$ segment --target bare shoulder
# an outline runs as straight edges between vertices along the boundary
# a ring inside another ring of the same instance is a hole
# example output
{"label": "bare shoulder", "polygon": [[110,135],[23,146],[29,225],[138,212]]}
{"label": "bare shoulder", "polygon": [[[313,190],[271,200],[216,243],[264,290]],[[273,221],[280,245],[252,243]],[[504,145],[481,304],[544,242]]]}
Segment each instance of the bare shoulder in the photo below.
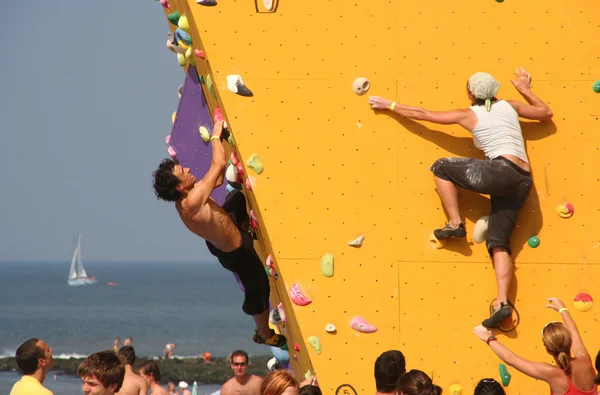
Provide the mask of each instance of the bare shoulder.
{"label": "bare shoulder", "polygon": [[262,377],[256,375],[252,375],[251,377],[251,381],[253,382],[262,383],[263,379]]}
{"label": "bare shoulder", "polygon": [[234,392],[234,378],[231,378],[223,384],[220,390],[221,395],[226,395],[233,394]]}

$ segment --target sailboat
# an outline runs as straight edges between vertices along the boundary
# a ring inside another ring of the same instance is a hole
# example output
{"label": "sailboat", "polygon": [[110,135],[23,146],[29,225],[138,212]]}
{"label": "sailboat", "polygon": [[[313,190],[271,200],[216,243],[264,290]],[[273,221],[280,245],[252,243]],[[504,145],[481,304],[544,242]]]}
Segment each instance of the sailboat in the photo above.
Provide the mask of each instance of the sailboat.
{"label": "sailboat", "polygon": [[69,286],[79,286],[92,284],[96,284],[97,280],[93,277],[88,276],[82,264],[81,257],[81,235],[80,233],[77,246],[74,252],[70,269],[68,277],[68,282]]}

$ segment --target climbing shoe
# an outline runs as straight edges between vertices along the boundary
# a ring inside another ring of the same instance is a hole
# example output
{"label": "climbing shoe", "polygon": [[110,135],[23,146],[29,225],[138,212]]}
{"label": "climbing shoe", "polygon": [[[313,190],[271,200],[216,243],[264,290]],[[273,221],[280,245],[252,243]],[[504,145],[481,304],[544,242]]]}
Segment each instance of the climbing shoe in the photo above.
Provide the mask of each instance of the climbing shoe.
{"label": "climbing shoe", "polygon": [[253,341],[258,344],[264,344],[275,347],[280,348],[286,345],[287,341],[286,337],[282,335],[276,334],[272,328],[271,330],[271,336],[267,339],[265,339],[258,334],[258,331],[255,331],[255,334],[253,336]]}
{"label": "climbing shoe", "polygon": [[512,315],[512,308],[508,303],[501,302],[501,306],[497,309],[492,312],[489,318],[483,321],[482,325],[487,328],[496,328],[504,322],[508,318]]}
{"label": "climbing shoe", "polygon": [[463,223],[459,223],[459,225],[455,228],[451,227],[449,223],[445,224],[444,228],[434,230],[434,236],[438,239],[442,239],[450,237],[466,237],[466,230]]}

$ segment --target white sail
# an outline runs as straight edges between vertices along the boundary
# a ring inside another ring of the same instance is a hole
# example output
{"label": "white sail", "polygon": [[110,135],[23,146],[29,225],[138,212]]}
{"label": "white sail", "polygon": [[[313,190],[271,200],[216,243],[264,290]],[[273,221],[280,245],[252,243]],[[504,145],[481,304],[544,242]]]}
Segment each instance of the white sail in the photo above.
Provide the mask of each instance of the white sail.
{"label": "white sail", "polygon": [[77,267],[76,269],[78,254],[79,246],[75,249],[71,264],[68,278],[69,280],[73,280],[77,278]]}
{"label": "white sail", "polygon": [[80,247],[81,241],[81,236],[80,234],[79,238],[77,250],[77,277],[80,278],[87,278],[88,276],[82,264],[81,255],[81,245]]}

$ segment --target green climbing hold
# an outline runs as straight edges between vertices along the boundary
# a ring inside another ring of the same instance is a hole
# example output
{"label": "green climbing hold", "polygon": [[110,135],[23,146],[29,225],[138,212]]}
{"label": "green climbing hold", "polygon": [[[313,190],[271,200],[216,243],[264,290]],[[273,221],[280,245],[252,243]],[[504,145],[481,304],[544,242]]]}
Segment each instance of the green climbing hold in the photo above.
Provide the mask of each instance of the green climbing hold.
{"label": "green climbing hold", "polygon": [[320,339],[316,336],[310,336],[308,339],[308,343],[314,348],[318,355],[319,354],[321,353],[321,346]]}
{"label": "green climbing hold", "polygon": [[496,2],[501,3],[505,0],[496,0]]}
{"label": "green climbing hold", "polygon": [[269,276],[270,278],[271,274],[271,269],[270,267],[266,267],[265,269],[267,276]]}
{"label": "green climbing hold", "polygon": [[227,139],[228,142],[230,146],[235,147],[235,139],[234,141],[232,134],[231,136],[231,133]]}
{"label": "green climbing hold", "polygon": [[600,93],[600,80],[599,80],[594,83],[593,88],[594,92],[599,93]]}
{"label": "green climbing hold", "polygon": [[511,374],[509,373],[505,364],[500,364],[499,367],[501,381],[503,386],[506,387],[508,386],[511,380]]}
{"label": "green climbing hold", "polygon": [[212,96],[216,98],[216,94],[215,92],[213,83],[210,75],[208,74],[207,73],[206,81],[206,85],[210,92]]}
{"label": "green climbing hold", "polygon": [[263,166],[258,157],[258,154],[255,153],[249,158],[247,162],[247,166],[256,172],[256,173],[260,175],[263,171]]}
{"label": "green climbing hold", "polygon": [[307,369],[307,371],[304,376],[305,376],[306,381],[307,380],[311,378],[312,378],[313,375],[312,374],[309,369],[308,371]]}
{"label": "green climbing hold", "polygon": [[333,276],[334,264],[334,258],[333,254],[329,253],[325,253],[321,259],[320,265],[320,269],[323,275],[327,277],[331,277]]}
{"label": "green climbing hold", "polygon": [[203,76],[201,74],[199,77],[199,81],[201,84],[205,84],[205,80]]}
{"label": "green climbing hold", "polygon": [[284,346],[280,347],[280,349],[285,351],[289,351],[288,345],[286,343]]}
{"label": "green climbing hold", "polygon": [[540,240],[537,236],[533,236],[528,239],[528,245],[532,248],[537,248],[540,244]]}
{"label": "green climbing hold", "polygon": [[178,11],[176,11],[168,15],[167,16],[167,17],[169,21],[172,25],[178,26],[178,22],[180,17],[180,15]]}

